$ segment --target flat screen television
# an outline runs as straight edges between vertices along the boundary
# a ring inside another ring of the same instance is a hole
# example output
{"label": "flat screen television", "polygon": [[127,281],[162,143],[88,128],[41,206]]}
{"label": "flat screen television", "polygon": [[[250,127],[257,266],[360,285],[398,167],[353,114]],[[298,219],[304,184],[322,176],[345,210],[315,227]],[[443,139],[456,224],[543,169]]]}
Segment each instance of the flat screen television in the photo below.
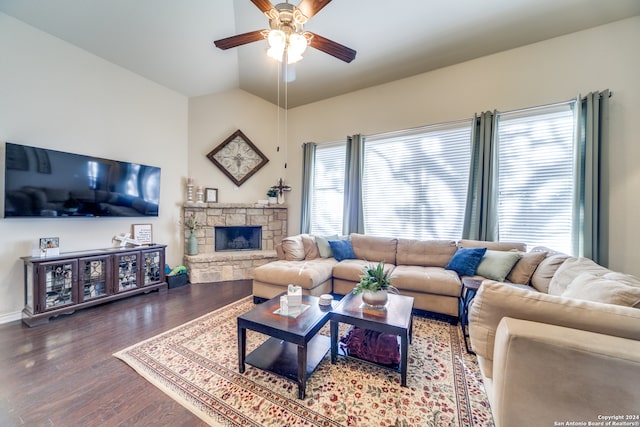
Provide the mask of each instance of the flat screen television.
{"label": "flat screen television", "polygon": [[159,167],[150,166],[16,144],[7,142],[5,146],[5,168],[4,217],[157,217],[159,213],[160,178],[161,171]]}

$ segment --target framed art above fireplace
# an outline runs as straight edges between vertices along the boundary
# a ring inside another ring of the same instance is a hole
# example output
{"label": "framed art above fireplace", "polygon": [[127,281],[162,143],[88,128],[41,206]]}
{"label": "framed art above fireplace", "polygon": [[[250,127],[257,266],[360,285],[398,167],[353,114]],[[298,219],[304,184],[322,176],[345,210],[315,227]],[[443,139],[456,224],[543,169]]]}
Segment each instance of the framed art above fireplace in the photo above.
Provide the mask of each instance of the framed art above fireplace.
{"label": "framed art above fireplace", "polygon": [[207,158],[212,162],[228,177],[238,186],[242,185],[246,181],[269,161],[267,157],[257,148],[241,130],[237,130],[209,153],[207,154]]}

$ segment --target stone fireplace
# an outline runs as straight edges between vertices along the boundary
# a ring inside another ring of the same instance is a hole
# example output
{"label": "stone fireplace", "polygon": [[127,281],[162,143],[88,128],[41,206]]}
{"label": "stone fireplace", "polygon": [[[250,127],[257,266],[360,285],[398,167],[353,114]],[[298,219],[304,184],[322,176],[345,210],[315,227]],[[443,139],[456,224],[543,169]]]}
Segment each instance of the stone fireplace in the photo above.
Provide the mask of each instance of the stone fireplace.
{"label": "stone fireplace", "polygon": [[[206,225],[196,231],[198,242],[198,255],[184,255],[184,264],[188,269],[190,283],[214,282],[232,280],[252,279],[254,268],[277,259],[275,248],[287,234],[287,208],[283,205],[265,205],[249,203],[206,203],[188,202],[183,205],[184,216],[195,215],[199,222]],[[187,231],[185,229],[184,235],[186,248]]]}

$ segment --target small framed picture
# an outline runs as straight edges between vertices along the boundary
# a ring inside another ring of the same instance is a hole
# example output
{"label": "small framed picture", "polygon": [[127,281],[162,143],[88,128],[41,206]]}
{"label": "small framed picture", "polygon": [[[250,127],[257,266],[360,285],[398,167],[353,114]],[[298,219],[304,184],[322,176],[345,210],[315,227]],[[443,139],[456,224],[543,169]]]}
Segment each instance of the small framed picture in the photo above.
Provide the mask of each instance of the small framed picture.
{"label": "small framed picture", "polygon": [[39,239],[39,244],[41,256],[47,257],[48,256],[59,256],[59,237],[47,237]]}
{"label": "small framed picture", "polygon": [[57,237],[47,237],[45,238],[40,238],[39,242],[40,248],[41,249],[50,249],[59,248],[59,238]]}
{"label": "small framed picture", "polygon": [[153,243],[152,234],[152,224],[133,224],[133,239],[139,242],[139,243],[147,245]]}
{"label": "small framed picture", "polygon": [[205,202],[210,203],[217,203],[218,201],[218,189],[216,188],[206,188],[205,197]]}

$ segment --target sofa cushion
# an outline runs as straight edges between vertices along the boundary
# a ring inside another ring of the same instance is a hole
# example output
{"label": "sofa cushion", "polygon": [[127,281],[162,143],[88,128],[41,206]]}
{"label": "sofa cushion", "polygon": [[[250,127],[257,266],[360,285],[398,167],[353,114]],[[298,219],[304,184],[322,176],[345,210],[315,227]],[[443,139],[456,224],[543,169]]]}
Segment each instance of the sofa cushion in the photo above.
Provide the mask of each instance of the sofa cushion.
{"label": "sofa cushion", "polygon": [[516,263],[522,256],[519,252],[509,251],[486,250],[486,251],[477,268],[476,274],[485,277],[485,278],[503,282]]}
{"label": "sofa cushion", "polygon": [[354,252],[357,258],[366,260],[372,262],[384,262],[387,264],[396,264],[397,238],[368,236],[356,233],[352,233],[350,236]]}
{"label": "sofa cushion", "polygon": [[528,285],[532,276],[539,264],[548,256],[546,251],[541,252],[533,252],[521,253],[522,257],[518,261],[507,276],[507,280],[513,283]]}
{"label": "sofa cushion", "polygon": [[[364,275],[364,269],[372,264],[370,261],[358,259],[347,259],[336,264],[333,269],[333,277],[353,282],[359,282],[362,275]],[[392,264],[384,263],[384,270],[390,272],[396,267]]]}
{"label": "sofa cushion", "polygon": [[425,240],[409,239],[399,238],[397,244],[396,265],[410,265],[430,267],[445,267],[454,255],[457,249],[456,242],[452,240]]}
{"label": "sofa cushion", "polygon": [[320,257],[325,258],[333,257],[333,253],[329,244],[329,240],[338,240],[338,235],[333,235],[329,236],[315,236],[316,244],[317,244]]}
{"label": "sofa cushion", "polygon": [[284,253],[284,259],[290,261],[301,261],[305,259],[305,251],[304,246],[301,235],[287,237],[282,240],[282,249]]}
{"label": "sofa cushion", "polygon": [[570,256],[565,254],[557,253],[555,254],[549,253],[546,258],[542,260],[534,272],[531,278],[531,286],[537,290],[546,294],[548,293],[551,280],[558,269]]}
{"label": "sofa cushion", "polygon": [[286,287],[289,284],[300,286],[305,289],[311,289],[331,279],[333,267],[338,262],[332,258],[317,258],[317,259],[305,261],[293,261],[279,260],[257,267],[254,271],[254,279],[267,283],[279,285]]}
{"label": "sofa cushion", "polygon": [[599,277],[607,273],[611,272],[611,270],[599,265],[590,259],[582,257],[578,258],[572,258],[567,259],[557,270],[550,281],[548,294],[553,295],[561,295],[566,289],[569,284],[581,273],[591,273]]}
{"label": "sofa cushion", "polygon": [[348,238],[343,240],[330,240],[329,244],[333,253],[334,258],[338,261],[349,259],[355,259],[357,258],[353,250],[351,241]]}
{"label": "sofa cushion", "polygon": [[631,307],[640,307],[640,287],[629,286],[621,282],[596,276],[591,273],[582,273],[577,276],[567,287],[561,296],[579,299]]}
{"label": "sofa cushion", "polygon": [[455,271],[443,269],[442,267],[429,267],[405,265],[399,265],[394,268],[391,277],[391,285],[401,290],[421,292],[456,297],[460,296],[461,283],[460,279]]}
{"label": "sofa cushion", "polygon": [[308,234],[302,234],[301,236],[305,254],[305,260],[315,259],[320,257],[319,250],[314,237]]}
{"label": "sofa cushion", "polygon": [[455,271],[460,275],[473,276],[476,272],[478,266],[487,250],[486,248],[459,248],[450,261],[445,267],[445,269]]}
{"label": "sofa cushion", "polygon": [[640,287],[640,279],[634,276],[622,273],[614,272],[609,272],[602,276],[603,278],[617,281],[629,286],[636,287]]}

